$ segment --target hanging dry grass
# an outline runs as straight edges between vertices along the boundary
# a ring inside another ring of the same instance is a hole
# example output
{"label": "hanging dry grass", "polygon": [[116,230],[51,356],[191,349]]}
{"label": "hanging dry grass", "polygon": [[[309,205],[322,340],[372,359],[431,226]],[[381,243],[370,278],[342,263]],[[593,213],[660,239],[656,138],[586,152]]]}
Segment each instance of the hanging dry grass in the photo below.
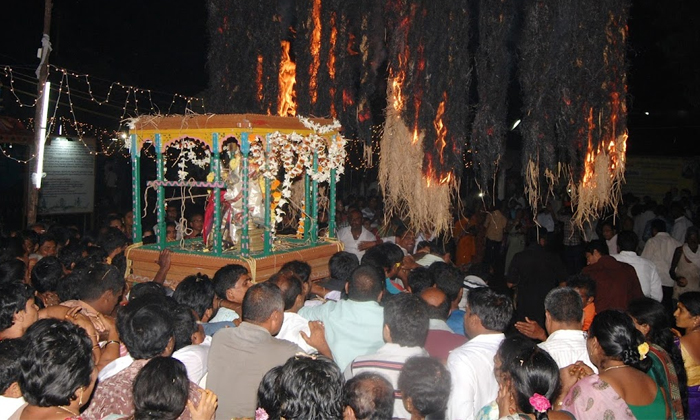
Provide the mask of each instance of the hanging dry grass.
{"label": "hanging dry grass", "polygon": [[[444,232],[450,230],[452,225],[451,205],[453,191],[458,190],[458,183],[453,175],[442,182],[432,180],[424,175],[422,169],[424,156],[422,144],[424,137],[422,133],[414,134],[405,124],[396,110],[390,106],[387,112],[383,136],[381,142],[381,150],[379,166],[379,183],[385,198],[385,217],[389,218],[394,214],[407,219],[410,226],[417,231]],[[394,96],[389,82],[388,94],[390,99]]]}

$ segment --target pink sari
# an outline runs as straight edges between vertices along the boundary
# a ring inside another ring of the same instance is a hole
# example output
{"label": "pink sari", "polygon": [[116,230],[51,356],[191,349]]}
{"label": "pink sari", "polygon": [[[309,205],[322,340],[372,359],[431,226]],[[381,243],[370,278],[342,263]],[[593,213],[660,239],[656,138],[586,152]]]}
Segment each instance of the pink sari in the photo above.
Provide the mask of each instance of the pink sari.
{"label": "pink sari", "polygon": [[627,404],[608,383],[603,380],[596,374],[585,377],[578,381],[570,390],[563,402],[562,409],[570,412],[578,419],[603,419],[607,420],[632,419],[636,419]]}

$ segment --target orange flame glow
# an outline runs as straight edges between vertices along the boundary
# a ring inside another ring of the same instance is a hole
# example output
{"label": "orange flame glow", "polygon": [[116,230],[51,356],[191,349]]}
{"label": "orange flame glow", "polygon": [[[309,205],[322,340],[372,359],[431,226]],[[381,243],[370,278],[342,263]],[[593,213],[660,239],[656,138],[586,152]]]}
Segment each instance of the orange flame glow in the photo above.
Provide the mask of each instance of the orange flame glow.
{"label": "orange flame glow", "polygon": [[[335,81],[335,64],[336,60],[335,51],[337,39],[336,14],[332,12],[329,25],[330,24],[331,29],[330,40],[328,67],[329,77],[331,82]],[[334,102],[331,102],[331,106],[330,113],[333,118],[337,118],[337,113]],[[334,86],[334,83],[331,83],[330,94],[331,98],[335,98],[336,90]]]}
{"label": "orange flame glow", "polygon": [[263,56],[258,54],[257,61],[256,74],[257,96],[259,102],[262,102],[263,98],[263,85],[262,81],[263,73]]}
{"label": "orange flame glow", "polygon": [[436,143],[438,146],[439,150],[440,161],[444,163],[443,157],[443,153],[447,143],[446,142],[447,129],[443,121],[443,117],[445,110],[445,106],[447,98],[446,91],[443,94],[443,101],[441,101],[438,107],[435,119],[433,124],[436,131],[437,139]]}
{"label": "orange flame glow", "polygon": [[309,66],[309,73],[310,77],[309,86],[310,99],[312,104],[315,104],[317,99],[317,78],[320,65],[321,29],[321,0],[314,0],[313,4],[312,13],[313,29],[311,34],[310,47],[310,52],[313,60]]}
{"label": "orange flame glow", "polygon": [[292,61],[289,53],[290,49],[290,41],[281,41],[282,54],[280,64],[280,69],[278,79],[279,92],[278,101],[278,107],[277,114],[280,116],[296,116],[296,97],[295,90],[296,64]]}

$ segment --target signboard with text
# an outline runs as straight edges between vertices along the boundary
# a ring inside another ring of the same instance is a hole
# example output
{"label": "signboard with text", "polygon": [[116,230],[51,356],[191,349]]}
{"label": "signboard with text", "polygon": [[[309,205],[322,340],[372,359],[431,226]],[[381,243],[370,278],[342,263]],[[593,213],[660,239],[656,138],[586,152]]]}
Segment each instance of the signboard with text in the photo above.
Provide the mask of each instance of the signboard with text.
{"label": "signboard with text", "polygon": [[623,193],[632,193],[639,197],[648,196],[660,203],[666,193],[674,186],[680,190],[685,188],[694,191],[693,179],[687,177],[688,167],[692,162],[692,158],[651,156],[629,156],[626,163],[625,178],[626,182],[622,188]]}
{"label": "signboard with text", "polygon": [[84,143],[77,140],[73,141],[62,138],[55,138],[46,144],[44,156],[44,171],[46,175],[42,182],[42,187],[40,191],[38,207],[38,213],[42,215],[61,214],[92,213],[94,205],[95,159]]}

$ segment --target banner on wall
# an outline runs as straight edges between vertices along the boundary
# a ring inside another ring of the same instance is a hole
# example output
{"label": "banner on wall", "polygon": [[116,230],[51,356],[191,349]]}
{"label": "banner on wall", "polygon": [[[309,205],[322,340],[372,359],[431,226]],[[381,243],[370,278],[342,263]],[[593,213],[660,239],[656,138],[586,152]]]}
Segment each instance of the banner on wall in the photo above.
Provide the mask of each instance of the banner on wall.
{"label": "banner on wall", "polygon": [[42,182],[42,186],[39,197],[38,214],[42,215],[88,213],[93,212],[94,204],[95,164],[95,156],[90,154],[90,150],[94,149],[94,142],[84,140],[90,149],[80,141],[74,141],[63,138],[55,138],[46,144],[44,155],[44,171],[46,175]]}
{"label": "banner on wall", "polygon": [[674,187],[680,190],[687,189],[694,193],[694,182],[692,174],[692,167],[694,160],[689,158],[675,157],[640,156],[628,156],[626,161],[625,178],[626,182],[622,188],[623,193],[631,193],[639,197],[648,196],[660,203],[666,193]]}

